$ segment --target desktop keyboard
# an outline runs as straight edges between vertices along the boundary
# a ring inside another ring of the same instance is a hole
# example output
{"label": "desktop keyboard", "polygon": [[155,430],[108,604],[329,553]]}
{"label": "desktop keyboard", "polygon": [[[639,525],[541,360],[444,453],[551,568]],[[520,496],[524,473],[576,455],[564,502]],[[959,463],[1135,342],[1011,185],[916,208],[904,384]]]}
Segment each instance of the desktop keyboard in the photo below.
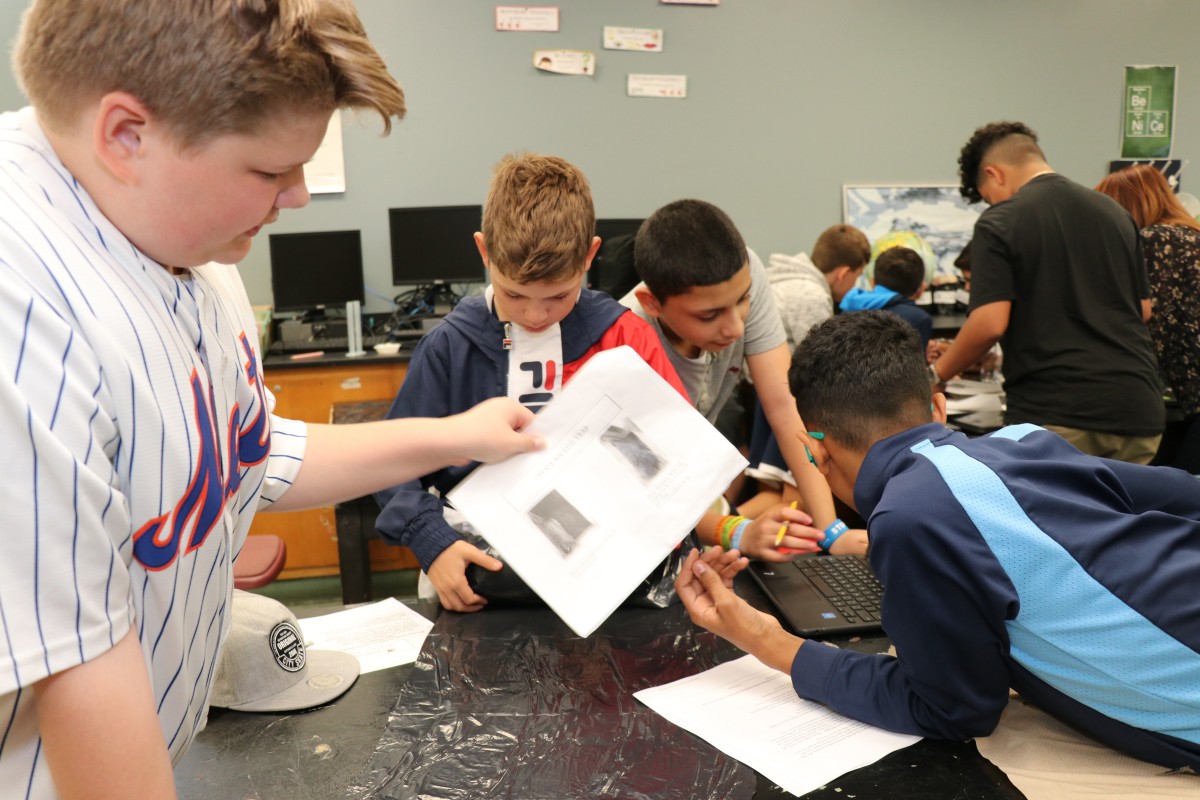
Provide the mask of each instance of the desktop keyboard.
{"label": "desktop keyboard", "polygon": [[[345,337],[329,337],[323,336],[318,338],[297,340],[280,340],[280,349],[284,352],[298,352],[319,350],[332,351],[349,349],[349,340]],[[376,344],[387,342],[391,340],[388,335],[363,335],[362,340],[362,346],[364,350],[369,350]]]}

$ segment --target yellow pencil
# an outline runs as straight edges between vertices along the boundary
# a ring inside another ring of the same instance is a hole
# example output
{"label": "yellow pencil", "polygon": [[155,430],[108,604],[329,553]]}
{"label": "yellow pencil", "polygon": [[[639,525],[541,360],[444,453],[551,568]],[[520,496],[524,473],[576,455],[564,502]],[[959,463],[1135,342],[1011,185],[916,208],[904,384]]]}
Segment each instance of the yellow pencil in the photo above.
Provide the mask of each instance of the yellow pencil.
{"label": "yellow pencil", "polygon": [[[776,549],[780,546],[787,531],[789,523],[784,522],[779,529],[775,542]],[[790,508],[794,510],[798,507],[798,501],[791,501]]]}

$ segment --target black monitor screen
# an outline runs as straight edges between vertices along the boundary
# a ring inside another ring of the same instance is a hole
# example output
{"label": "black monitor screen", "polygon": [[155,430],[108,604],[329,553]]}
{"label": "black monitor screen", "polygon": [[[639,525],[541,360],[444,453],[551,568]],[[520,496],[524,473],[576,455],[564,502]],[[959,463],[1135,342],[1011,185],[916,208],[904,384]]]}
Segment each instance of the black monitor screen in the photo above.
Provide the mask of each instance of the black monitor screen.
{"label": "black monitor screen", "polygon": [[419,284],[417,285],[480,282],[486,279],[484,268],[473,238],[481,226],[482,205],[389,209],[389,223],[393,284]]}
{"label": "black monitor screen", "polygon": [[642,219],[605,219],[596,219],[596,235],[602,239],[601,248],[603,248],[605,242],[620,236],[634,236],[642,223]]}
{"label": "black monitor screen", "polygon": [[360,230],[270,234],[269,240],[272,286],[275,311],[306,311],[317,308],[342,306],[353,299],[364,303],[363,263]]}
{"label": "black monitor screen", "polygon": [[639,282],[633,263],[633,239],[642,222],[642,219],[596,219],[596,235],[602,240],[587,278],[589,287],[603,291],[619,299]]}

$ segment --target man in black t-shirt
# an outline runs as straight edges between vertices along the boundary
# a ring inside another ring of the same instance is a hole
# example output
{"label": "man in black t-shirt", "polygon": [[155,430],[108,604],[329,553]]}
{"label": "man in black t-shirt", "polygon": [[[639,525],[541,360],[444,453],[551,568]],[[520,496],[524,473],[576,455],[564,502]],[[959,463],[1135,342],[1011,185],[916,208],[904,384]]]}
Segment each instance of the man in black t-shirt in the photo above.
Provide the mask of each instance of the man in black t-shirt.
{"label": "man in black t-shirt", "polygon": [[1153,348],[1144,323],[1150,316],[1149,287],[1136,223],[1117,203],[1052,171],[1031,129],[1019,122],[998,122],[979,128],[960,153],[961,194],[970,202],[985,200],[990,206],[977,221],[972,241],[972,285],[969,317],[950,348],[930,368],[932,381],[941,384],[981,357],[998,340],[1002,345],[1008,424],[1027,422],[1053,429],[1085,453],[1147,464],[1157,450],[1165,415]]}

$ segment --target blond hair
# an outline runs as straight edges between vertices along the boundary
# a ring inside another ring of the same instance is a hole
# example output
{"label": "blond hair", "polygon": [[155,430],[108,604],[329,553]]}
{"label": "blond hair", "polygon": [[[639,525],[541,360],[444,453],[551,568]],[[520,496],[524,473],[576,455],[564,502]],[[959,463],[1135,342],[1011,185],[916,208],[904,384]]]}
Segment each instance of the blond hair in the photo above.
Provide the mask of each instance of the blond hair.
{"label": "blond hair", "polygon": [[499,270],[504,276],[520,283],[562,280],[576,275],[583,270],[595,227],[594,209],[589,185],[581,170],[561,158],[536,154],[506,155],[495,168],[483,212],[482,231],[488,254],[489,266]]}
{"label": "blond hair", "polygon": [[382,115],[385,132],[390,132],[391,118],[405,114],[404,94],[368,38],[351,3],[346,0],[35,0],[24,15],[13,58],[14,72],[47,128],[70,132],[86,107],[108,93],[122,90],[136,97],[188,148],[224,134],[252,134],[269,117],[297,112],[329,112],[337,108],[366,108]]}

